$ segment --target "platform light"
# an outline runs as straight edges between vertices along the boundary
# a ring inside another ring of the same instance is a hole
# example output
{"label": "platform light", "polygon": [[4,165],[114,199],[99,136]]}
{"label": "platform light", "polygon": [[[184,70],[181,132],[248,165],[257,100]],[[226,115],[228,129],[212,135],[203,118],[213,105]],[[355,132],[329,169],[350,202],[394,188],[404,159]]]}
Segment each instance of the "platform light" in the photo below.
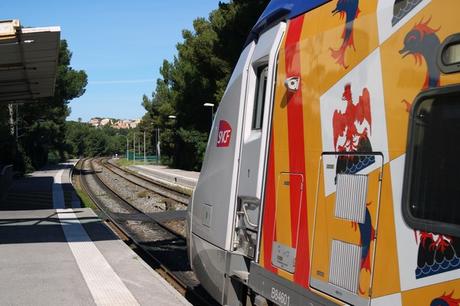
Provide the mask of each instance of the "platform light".
{"label": "platform light", "polygon": [[216,104],[210,103],[204,103],[203,106],[207,107],[211,107],[211,125],[212,125],[214,118],[214,105]]}
{"label": "platform light", "polygon": [[176,116],[174,115],[169,115],[168,118],[171,119],[176,119]]}

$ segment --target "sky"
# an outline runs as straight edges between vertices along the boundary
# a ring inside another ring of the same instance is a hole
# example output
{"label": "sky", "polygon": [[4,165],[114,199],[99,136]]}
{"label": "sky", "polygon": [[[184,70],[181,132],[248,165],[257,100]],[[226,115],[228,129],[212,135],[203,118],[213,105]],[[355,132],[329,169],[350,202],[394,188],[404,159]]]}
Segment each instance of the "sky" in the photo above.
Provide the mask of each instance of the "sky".
{"label": "sky", "polygon": [[107,117],[121,119],[132,119],[141,118],[145,112],[141,104],[143,95],[151,96],[155,88],[156,79],[160,77],[159,70],[164,59],[172,60],[176,52],[175,45],[182,40],[181,33],[183,29],[192,29],[193,20],[199,17],[208,17],[210,12],[218,7],[219,0],[132,0],[128,1],[112,0],[80,0],[76,1],[62,0],[23,0],[19,1],[0,1],[0,20],[11,19],[19,19],[23,26],[32,27],[61,26],[61,39],[67,39],[72,55],[71,67],[77,70],[85,70],[88,76],[88,82],[85,95],[70,102],[71,114],[67,120],[88,120],[93,117]]}

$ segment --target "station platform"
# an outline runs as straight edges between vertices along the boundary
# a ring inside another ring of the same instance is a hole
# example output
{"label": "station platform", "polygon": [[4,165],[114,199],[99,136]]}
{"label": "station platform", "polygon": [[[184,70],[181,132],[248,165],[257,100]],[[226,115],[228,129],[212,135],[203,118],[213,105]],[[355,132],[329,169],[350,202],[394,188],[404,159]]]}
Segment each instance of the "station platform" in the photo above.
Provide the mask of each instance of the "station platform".
{"label": "station platform", "polygon": [[70,173],[71,165],[61,165],[56,167],[36,172],[26,178],[15,180],[6,198],[0,202],[0,305],[191,305],[178,292],[154,271],[110,230],[95,214],[91,209],[81,208],[70,182]]}
{"label": "station platform", "polygon": [[196,186],[200,173],[201,172],[189,171],[168,168],[167,166],[153,165],[136,165],[128,167],[130,169],[153,179],[158,179],[166,181],[166,182],[181,185],[192,189]]}

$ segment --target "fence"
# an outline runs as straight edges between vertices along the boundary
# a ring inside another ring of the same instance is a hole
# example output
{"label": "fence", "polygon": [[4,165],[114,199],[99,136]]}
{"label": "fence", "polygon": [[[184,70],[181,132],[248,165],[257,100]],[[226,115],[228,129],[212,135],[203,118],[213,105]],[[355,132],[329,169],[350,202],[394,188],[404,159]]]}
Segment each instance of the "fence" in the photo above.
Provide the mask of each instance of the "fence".
{"label": "fence", "polygon": [[[136,154],[132,152],[128,152],[128,154],[127,159],[131,161],[138,162],[144,162],[144,155],[142,154]],[[156,155],[146,155],[145,158],[145,162],[149,164],[158,164],[158,156]]]}

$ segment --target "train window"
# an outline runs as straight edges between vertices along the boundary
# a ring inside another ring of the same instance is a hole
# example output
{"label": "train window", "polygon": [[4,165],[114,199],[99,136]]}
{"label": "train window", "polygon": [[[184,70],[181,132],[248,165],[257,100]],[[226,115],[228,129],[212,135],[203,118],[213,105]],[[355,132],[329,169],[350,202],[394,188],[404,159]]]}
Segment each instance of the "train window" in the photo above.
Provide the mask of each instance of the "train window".
{"label": "train window", "polygon": [[447,74],[460,72],[460,34],[453,34],[445,39],[442,44],[438,50],[438,57],[437,61],[439,67],[442,72]]}
{"label": "train window", "polygon": [[407,149],[403,195],[403,212],[406,222],[415,229],[449,235],[460,236],[460,184],[458,180],[460,173],[460,86],[451,87],[431,90],[420,95],[416,100],[412,109],[409,126],[409,143]]}
{"label": "train window", "polygon": [[264,105],[266,93],[267,85],[268,69],[268,65],[258,67],[257,74],[257,82],[255,98],[254,105],[253,113],[252,130],[262,129],[263,117]]}

